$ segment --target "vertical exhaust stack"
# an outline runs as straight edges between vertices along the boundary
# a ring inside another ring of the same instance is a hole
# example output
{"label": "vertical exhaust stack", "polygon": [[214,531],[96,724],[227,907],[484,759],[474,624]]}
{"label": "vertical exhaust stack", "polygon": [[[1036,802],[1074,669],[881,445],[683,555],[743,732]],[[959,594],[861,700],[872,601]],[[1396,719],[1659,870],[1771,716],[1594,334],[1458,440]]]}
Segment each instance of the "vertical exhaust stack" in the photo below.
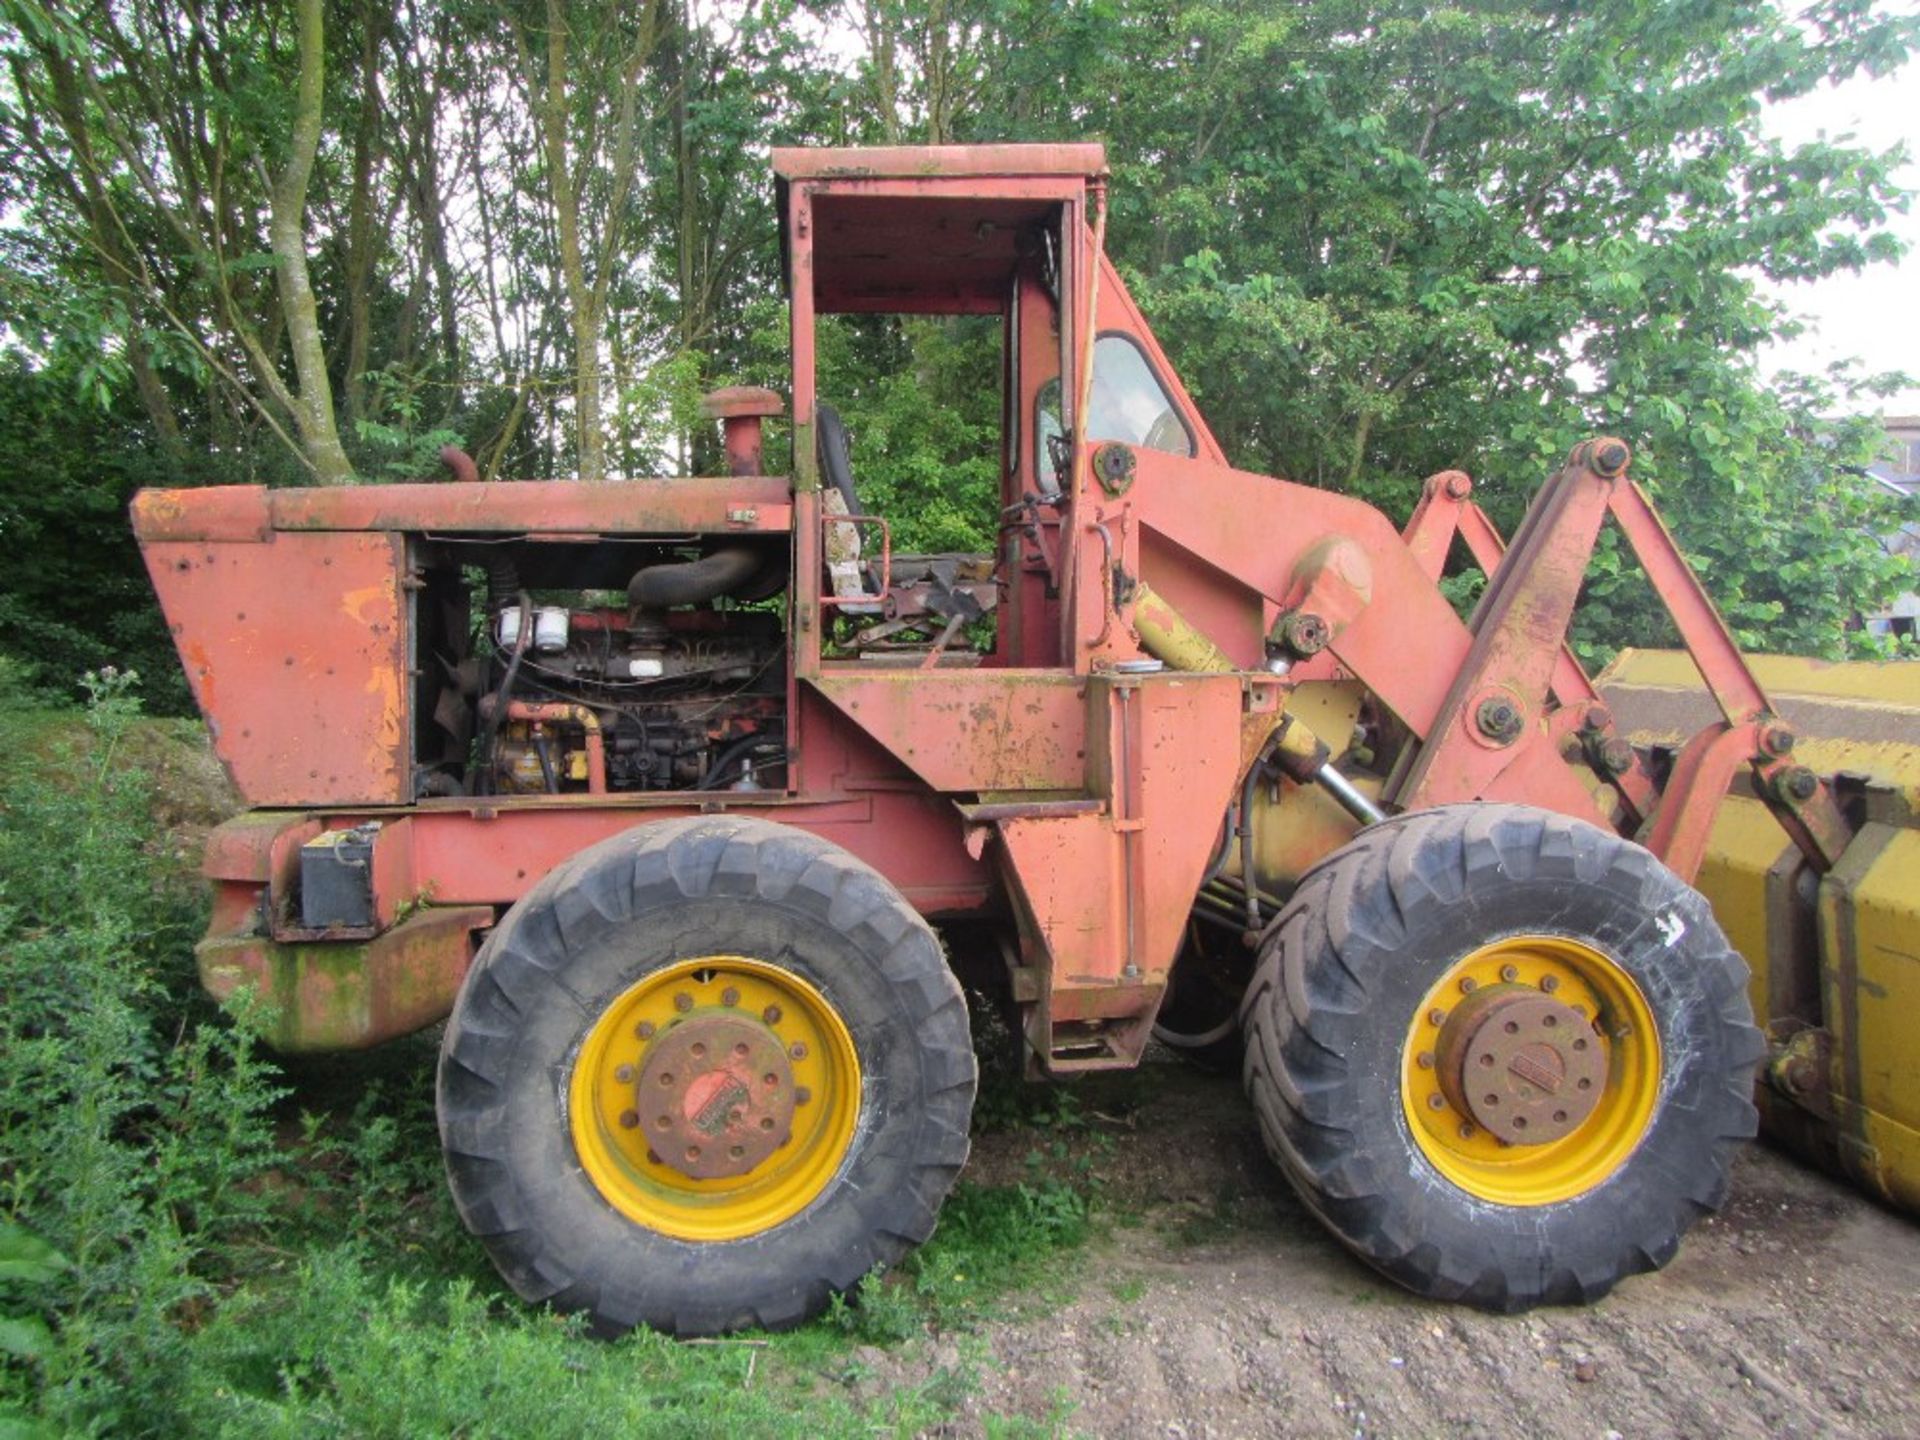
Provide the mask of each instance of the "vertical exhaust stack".
{"label": "vertical exhaust stack", "polygon": [[755,476],[763,474],[763,429],[765,420],[780,418],[784,413],[784,403],[774,391],[758,387],[738,386],[718,389],[705,395],[700,402],[702,416],[722,421],[724,446],[729,474],[735,476]]}

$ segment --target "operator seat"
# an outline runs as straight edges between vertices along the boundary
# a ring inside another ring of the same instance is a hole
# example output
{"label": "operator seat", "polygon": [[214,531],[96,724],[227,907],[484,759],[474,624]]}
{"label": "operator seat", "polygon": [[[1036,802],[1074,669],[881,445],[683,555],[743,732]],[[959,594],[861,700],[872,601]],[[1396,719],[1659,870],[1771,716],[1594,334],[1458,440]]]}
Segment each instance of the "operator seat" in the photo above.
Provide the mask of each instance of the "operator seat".
{"label": "operator seat", "polygon": [[836,408],[821,402],[816,406],[818,458],[823,477],[842,497],[848,515],[861,516],[867,513],[858,498],[851,473],[849,436],[845,426]]}
{"label": "operator seat", "polygon": [[[852,481],[848,432],[835,407],[822,403],[816,405],[817,450],[819,465],[828,490],[821,496],[825,510],[853,516],[865,515]],[[863,555],[862,525],[837,523],[827,526],[825,547],[829,583],[834,595],[844,598],[875,593],[879,582]],[[878,614],[880,605],[859,603],[845,606],[845,613]]]}

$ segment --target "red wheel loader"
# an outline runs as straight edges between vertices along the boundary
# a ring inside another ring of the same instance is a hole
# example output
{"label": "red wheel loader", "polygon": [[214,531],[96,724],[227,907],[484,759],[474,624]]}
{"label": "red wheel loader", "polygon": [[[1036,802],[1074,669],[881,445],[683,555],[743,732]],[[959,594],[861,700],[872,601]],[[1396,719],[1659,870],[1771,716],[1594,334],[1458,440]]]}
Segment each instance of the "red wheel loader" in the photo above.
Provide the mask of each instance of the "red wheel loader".
{"label": "red wheel loader", "polygon": [[[446,1020],[436,1098],[457,1209],[518,1294],[586,1314],[604,1332],[643,1324],[683,1336],[796,1323],[927,1236],[965,1158],[976,1075],[965,1001],[931,922],[969,920],[998,933],[1029,1070],[1050,1077],[1138,1064],[1150,1038],[1240,1066],[1268,1150],[1314,1212],[1365,1261],[1420,1294],[1502,1309],[1591,1299],[1670,1258],[1687,1226],[1716,1206],[1758,1115],[1900,1205],[1920,1201],[1916,1048],[1900,1021],[1919,998],[1916,672],[1746,662],[1640,489],[1620,439],[1581,444],[1505,546],[1456,471],[1435,476],[1404,530],[1356,499],[1232,468],[1104,253],[1105,157],[1096,145],[774,152],[791,321],[791,464],[770,475],[762,430],[785,406],[768,390],[714,393],[728,474],[600,483],[481,483],[456,451],[449,482],[142,492],[133,523],[218,755],[250,808],[212,834],[204,864],[216,901],[198,963],[216,997],[250,991],[272,1044],[291,1053],[366,1047]],[[820,317],[865,313],[999,317],[1003,420],[993,554],[900,555],[816,368]],[[1687,656],[1634,656],[1592,681],[1564,642],[1594,538],[1609,518],[1622,528],[1684,636]],[[1492,576],[1472,621],[1460,620],[1436,583],[1457,540]]]}

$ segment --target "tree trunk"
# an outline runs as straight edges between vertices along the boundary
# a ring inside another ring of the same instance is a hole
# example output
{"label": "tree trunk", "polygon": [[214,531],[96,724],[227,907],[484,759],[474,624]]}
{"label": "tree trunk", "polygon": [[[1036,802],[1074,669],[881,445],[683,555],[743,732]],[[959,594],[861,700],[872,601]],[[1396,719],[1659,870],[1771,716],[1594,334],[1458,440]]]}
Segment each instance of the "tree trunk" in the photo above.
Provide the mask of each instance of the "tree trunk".
{"label": "tree trunk", "polygon": [[324,75],[323,0],[298,0],[298,77],[294,118],[287,162],[272,186],[269,237],[276,260],[281,304],[298,383],[294,418],[316,478],[322,484],[350,483],[354,476],[337,431],[325,353],[307,261],[304,213],[307,189],[320,139]]}
{"label": "tree trunk", "polygon": [[567,18],[565,0],[547,0],[547,69],[542,118],[548,176],[559,245],[562,276],[572,314],[574,340],[575,428],[578,469],[581,480],[598,481],[605,478],[605,456],[599,372],[602,319],[586,275],[580,238],[580,215],[567,146]]}

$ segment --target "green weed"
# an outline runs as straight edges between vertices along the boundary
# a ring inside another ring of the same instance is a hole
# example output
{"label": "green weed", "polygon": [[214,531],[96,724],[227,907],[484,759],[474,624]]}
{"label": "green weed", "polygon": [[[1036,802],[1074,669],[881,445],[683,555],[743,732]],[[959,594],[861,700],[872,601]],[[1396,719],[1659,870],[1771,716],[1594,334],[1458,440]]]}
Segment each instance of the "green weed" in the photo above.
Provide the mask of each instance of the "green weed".
{"label": "green weed", "polygon": [[[1090,1232],[1088,1188],[1039,1168],[1023,1185],[958,1187],[932,1240],[889,1277],[871,1277],[821,1321],[788,1334],[689,1347],[642,1334],[608,1346],[569,1321],[526,1308],[497,1279],[446,1199],[433,1112],[431,1040],[400,1042],[371,1055],[273,1064],[199,993],[191,949],[205,918],[198,877],[155,843],[152,786],[140,762],[151,745],[128,675],[91,675],[85,725],[0,698],[0,738],[30,736],[36,761],[0,778],[0,1432],[9,1435],[495,1435],[744,1436],[914,1434],[943,1422],[974,1388],[974,1362],[937,1367],[924,1381],[873,1400],[844,1389],[848,1348],[970,1328],[1010,1296],[1044,1283]],[[1042,1091],[1025,1114],[1037,1139],[1078,1152],[1099,1138],[1071,1091]],[[993,1434],[1058,1434],[1052,1420],[1037,1428],[994,1423]]]}

